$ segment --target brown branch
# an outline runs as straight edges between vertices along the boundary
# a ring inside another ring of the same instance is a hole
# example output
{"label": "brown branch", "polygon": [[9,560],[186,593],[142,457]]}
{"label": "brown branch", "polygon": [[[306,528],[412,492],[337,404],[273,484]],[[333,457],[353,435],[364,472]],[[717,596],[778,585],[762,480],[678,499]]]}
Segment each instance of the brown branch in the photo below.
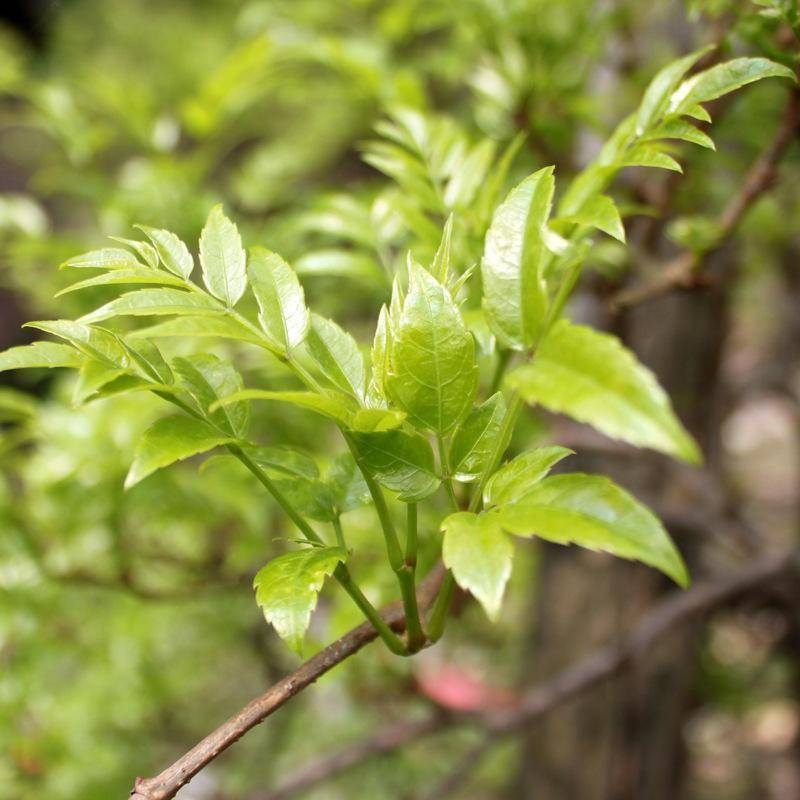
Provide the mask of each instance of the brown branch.
{"label": "brown branch", "polygon": [[738,224],[746,212],[771,186],[775,180],[777,166],[797,132],[800,121],[800,101],[797,90],[793,90],[790,94],[780,125],[772,141],[751,166],[740,189],[724,208],[717,221],[718,237],[712,247],[701,253],[686,251],[669,261],[650,279],[616,293],[610,302],[615,310],[639,304],[678,288],[687,288],[695,284],[707,257],[721,248],[733,234]]}
{"label": "brown branch", "polygon": [[[377,637],[377,632],[370,623],[366,622],[353,629],[300,666],[292,673],[276,683],[265,693],[248,704],[160,774],[151,778],[137,778],[131,796],[131,800],[169,800],[199,772],[246,733],[299,693],[340,663],[352,656]],[[431,604],[443,579],[445,569],[439,563],[420,584],[417,598],[420,608],[425,609]],[[400,603],[394,603],[384,609],[380,615],[395,631],[402,631],[406,625]]]}
{"label": "brown branch", "polygon": [[630,663],[648,652],[652,646],[681,624],[778,579],[792,571],[800,571],[800,551],[795,550],[779,556],[763,559],[729,576],[702,584],[686,592],[675,593],[646,614],[633,631],[617,643],[609,644],[545,682],[526,691],[514,708],[482,716],[468,715],[442,715],[406,725],[394,724],[371,734],[369,738],[310,763],[297,770],[277,789],[256,796],[252,800],[285,800],[377,754],[386,754],[426,735],[439,732],[456,724],[477,724],[483,728],[485,735],[458,760],[457,768],[425,796],[426,800],[438,800],[456,790],[470,768],[476,764],[498,737],[511,733],[556,707],[615,675]]}

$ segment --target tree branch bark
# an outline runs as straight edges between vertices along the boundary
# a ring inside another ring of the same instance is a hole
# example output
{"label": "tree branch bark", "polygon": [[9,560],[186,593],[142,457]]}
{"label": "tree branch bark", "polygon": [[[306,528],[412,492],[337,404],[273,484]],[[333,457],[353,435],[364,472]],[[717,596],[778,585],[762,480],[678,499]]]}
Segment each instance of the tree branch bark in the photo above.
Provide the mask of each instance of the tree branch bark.
{"label": "tree branch bark", "polygon": [[413,723],[396,723],[378,730],[365,740],[311,762],[296,770],[276,789],[254,796],[251,800],[286,800],[354,766],[371,756],[386,754],[424,736],[439,732],[457,724],[479,725],[486,733],[458,762],[458,767],[427,795],[425,800],[438,800],[456,790],[468,773],[498,737],[509,734],[556,707],[615,675],[631,662],[639,658],[668,633],[697,616],[742,596],[792,572],[800,572],[800,550],[794,550],[780,556],[765,558],[729,576],[702,584],[686,592],[675,593],[646,614],[634,630],[620,641],[607,645],[549,680],[524,692],[520,702],[513,708],[486,715],[438,715]]}
{"label": "tree branch bark", "polygon": [[[250,730],[295,696],[343,661],[354,655],[378,636],[375,627],[366,622],[353,629],[300,666],[292,673],[276,683],[265,693],[252,701],[240,711],[225,722],[174,763],[153,778],[137,778],[131,794],[131,800],[169,800],[199,772]],[[420,584],[418,598],[419,608],[426,609],[433,601],[444,575],[444,567],[439,563]],[[380,612],[383,619],[397,632],[405,629],[405,621],[401,605],[395,602]]]}

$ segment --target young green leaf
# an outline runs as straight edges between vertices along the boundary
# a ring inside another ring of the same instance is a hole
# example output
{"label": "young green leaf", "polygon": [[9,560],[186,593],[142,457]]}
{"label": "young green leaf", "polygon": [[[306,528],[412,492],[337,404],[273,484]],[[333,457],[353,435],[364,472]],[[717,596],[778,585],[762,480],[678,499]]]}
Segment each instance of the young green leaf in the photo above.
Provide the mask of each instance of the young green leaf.
{"label": "young green leaf", "polygon": [[125,245],[133,250],[137,254],[144,264],[153,269],[157,269],[159,261],[158,255],[154,247],[147,242],[114,236],[110,236],[111,239]]}
{"label": "young green leaf", "polygon": [[539,347],[534,362],[517,367],[508,377],[510,385],[518,389],[527,402],[540,404],[549,410],[566,414],[577,420],[591,425],[607,435],[638,446],[649,447],[692,463],[700,462],[700,454],[696,444],[674,414],[667,396],[655,377],[616,337],[562,320],[554,326]]}
{"label": "young green leaf", "polygon": [[67,341],[83,353],[91,358],[106,362],[114,366],[127,369],[130,365],[130,360],[128,352],[117,336],[104,329],[71,320],[52,320],[48,321],[38,321],[26,323],[24,327],[31,327],[51,334]]}
{"label": "young green leaf", "polygon": [[218,204],[212,208],[201,234],[199,246],[199,256],[204,282],[210,293],[230,307],[234,306],[242,296],[246,287],[246,256],[238,230],[235,224],[223,214],[222,206]]}
{"label": "young green leaf", "polygon": [[477,387],[477,369],[475,363],[474,342],[449,291],[422,267],[412,264],[409,289],[399,319],[393,320],[392,371],[387,377],[387,390],[393,400],[416,424],[442,435],[451,430],[469,412]]}
{"label": "young green leaf", "polygon": [[470,512],[458,512],[447,517],[441,524],[444,535],[442,550],[444,564],[452,571],[456,581],[461,588],[471,593],[481,604],[491,620],[496,620],[499,614],[505,588],[511,573],[513,553],[513,544],[500,525],[498,516],[493,513],[474,514]]}
{"label": "young green leaf", "polygon": [[272,624],[279,635],[296,652],[302,656],[303,639],[325,578],[331,575],[339,564],[347,559],[344,549],[332,547],[314,547],[291,552],[275,558],[258,572],[254,580],[257,603],[261,608],[267,621]]}
{"label": "young green leaf", "polygon": [[400,429],[379,433],[352,433],[351,438],[359,454],[360,461],[370,473],[374,474],[377,480],[388,489],[399,493],[398,498],[405,502],[416,502],[426,498],[435,492],[440,482],[435,470],[433,453],[427,440],[418,434],[412,434]]}
{"label": "young green leaf", "polygon": [[120,248],[103,248],[75,256],[62,263],[59,268],[71,267],[76,268],[103,269],[113,270],[120,269],[135,269],[143,266],[131,252]]}
{"label": "young green leaf", "polygon": [[81,367],[85,357],[73,347],[53,342],[37,342],[32,344],[13,347],[0,353],[0,371],[28,368],[50,368],[65,367],[70,368]]}
{"label": "young green leaf", "polygon": [[380,310],[371,352],[372,374],[373,382],[382,396],[386,396],[386,378],[390,370],[391,333],[388,308],[384,304]]}
{"label": "young green leaf", "polygon": [[194,266],[193,259],[186,245],[172,232],[140,225],[136,225],[152,242],[164,267],[171,272],[185,279],[189,278]]}
{"label": "young green leaf", "polygon": [[501,392],[497,392],[478,407],[473,409],[467,417],[454,432],[450,447],[449,460],[455,478],[460,481],[467,482],[475,480],[484,470],[496,444],[506,412],[506,402]]}
{"label": "young green leaf", "polygon": [[221,406],[245,400],[274,400],[291,404],[313,411],[347,425],[352,418],[354,408],[341,395],[335,396],[309,391],[274,391],[266,390],[247,389],[237,392],[210,405],[212,411]]}
{"label": "young green leaf", "polygon": [[307,345],[325,377],[334,385],[346,393],[354,396],[363,404],[366,387],[366,369],[363,357],[353,337],[334,322],[313,313],[307,337]]}
{"label": "young green leaf", "polygon": [[606,195],[598,194],[588,199],[574,215],[562,218],[566,221],[597,228],[620,241],[625,243],[625,233],[619,210],[613,200]]}
{"label": "young green leaf", "polygon": [[289,352],[305,339],[309,325],[309,314],[305,304],[304,294],[296,275],[289,265],[279,255],[258,247],[250,251],[247,268],[247,273],[259,307],[259,320],[263,329],[272,342],[283,352]]}
{"label": "young green leaf", "polygon": [[336,518],[335,500],[331,488],[319,479],[313,479],[296,476],[291,478],[274,480],[273,484],[288,501],[301,515],[317,521],[330,522]]}
{"label": "young green leaf", "polygon": [[334,506],[336,514],[340,515],[357,508],[370,504],[372,500],[368,486],[352,455],[348,452],[337,455],[332,461],[326,473],[325,482],[330,488],[333,496]]}
{"label": "young green leaf", "polygon": [[542,230],[549,216],[554,188],[553,167],[547,167],[531,175],[514,188],[495,212],[486,237],[481,269],[483,288],[483,304],[490,326],[500,342],[508,347],[521,350],[531,345],[538,335],[546,313],[547,295],[542,273],[542,260],[544,253]]}
{"label": "young green leaf", "polygon": [[229,315],[199,316],[187,315],[177,317],[148,327],[137,329],[126,335],[128,339],[167,337],[193,337],[226,338],[254,344],[263,344],[263,338]]}
{"label": "young green leaf", "polygon": [[544,478],[553,466],[574,452],[570,449],[558,446],[551,446],[536,449],[519,455],[495,472],[487,483],[484,492],[484,502],[486,506],[507,504],[524,500],[526,495],[540,480]]}
{"label": "young green leaf", "polygon": [[391,430],[400,426],[406,417],[405,413],[394,409],[364,408],[357,410],[349,424],[354,431],[365,433],[379,432]]}
{"label": "young green leaf", "polygon": [[173,359],[172,364],[183,385],[195,401],[198,409],[204,415],[208,414],[214,424],[234,437],[242,438],[246,435],[249,419],[249,403],[245,401],[234,402],[215,408],[214,412],[209,412],[210,405],[243,389],[243,383],[241,377],[231,364],[211,354],[201,354],[187,357],[177,357]]}
{"label": "young green leaf", "polygon": [[129,284],[156,284],[168,286],[184,286],[183,280],[168,273],[139,266],[131,269],[123,268],[108,272],[73,284],[58,292],[54,297],[59,297],[68,293],[87,288],[104,285]]}
{"label": "young green leaf", "polygon": [[106,385],[127,373],[123,369],[112,367],[105,363],[92,360],[84,363],[78,373],[78,379],[73,390],[72,401],[73,405],[78,406],[84,403]]}
{"label": "young green leaf", "polygon": [[642,504],[606,477],[576,473],[547,477],[532,487],[523,501],[499,508],[499,516],[503,529],[520,536],[537,536],[559,544],[574,543],[593,550],[602,550],[623,558],[640,561],[662,571],[682,587],[687,587],[689,580],[683,560],[659,520]]}
{"label": "young green leaf", "polygon": [[130,488],[155,471],[176,462],[236,440],[232,437],[222,433],[204,422],[185,416],[176,415],[160,419],[144,432],[136,449],[134,459],[125,481],[125,489]]}
{"label": "young green leaf", "polygon": [[261,467],[270,473],[278,473],[307,478],[314,479],[319,477],[319,471],[313,458],[307,454],[291,447],[278,445],[267,447],[247,447],[243,448],[247,454],[251,458]]}
{"label": "young green leaf", "polygon": [[207,295],[170,288],[158,288],[156,289],[142,289],[126,293],[84,316],[79,321],[85,323],[93,323],[120,316],[194,315],[215,315],[224,313],[224,308],[215,300]]}
{"label": "young green leaf", "polygon": [[646,141],[666,139],[677,139],[693,143],[711,150],[716,149],[713,141],[710,136],[689,122],[681,118],[673,118],[658,125],[648,134],[641,137],[641,141]]}
{"label": "young green leaf", "polygon": [[453,215],[450,214],[445,224],[440,243],[436,252],[430,271],[433,275],[441,284],[446,285],[449,273],[451,254],[451,246],[453,223]]}

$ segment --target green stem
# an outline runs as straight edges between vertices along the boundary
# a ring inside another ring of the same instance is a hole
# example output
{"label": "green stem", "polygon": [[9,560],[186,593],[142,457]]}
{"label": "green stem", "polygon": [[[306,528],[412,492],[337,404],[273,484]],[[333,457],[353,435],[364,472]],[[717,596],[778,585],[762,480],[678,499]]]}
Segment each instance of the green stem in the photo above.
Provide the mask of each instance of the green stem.
{"label": "green stem", "polygon": [[448,570],[438,594],[433,608],[428,626],[428,638],[431,643],[437,642],[443,634],[451,603],[455,587],[455,581],[452,572]]}
{"label": "green stem", "polygon": [[459,506],[453,485],[447,449],[444,440],[442,436],[438,435],[436,436],[439,453],[440,465],[442,476],[442,481],[454,512],[459,511]]}
{"label": "green stem", "polygon": [[344,534],[341,523],[340,517],[337,515],[332,522],[336,537],[338,546],[345,550],[347,549]]}
{"label": "green stem", "polygon": [[489,396],[494,395],[499,389],[502,383],[504,373],[513,353],[510,349],[500,349],[498,352],[497,361],[495,369],[489,391]]}
{"label": "green stem", "polygon": [[345,565],[340,563],[334,572],[334,576],[340,584],[353,600],[378,633],[390,651],[396,655],[405,656],[410,653],[401,640],[391,629],[352,579],[348,570]]}
{"label": "green stem", "polygon": [[[405,580],[406,589],[402,590],[405,583],[401,582],[401,587],[406,615],[406,622],[409,653],[414,653],[418,651],[424,646],[426,638],[421,622],[416,595],[416,573],[418,540],[417,503],[407,503],[407,534],[403,568],[409,579]],[[406,598],[406,591],[410,591],[410,596]]]}

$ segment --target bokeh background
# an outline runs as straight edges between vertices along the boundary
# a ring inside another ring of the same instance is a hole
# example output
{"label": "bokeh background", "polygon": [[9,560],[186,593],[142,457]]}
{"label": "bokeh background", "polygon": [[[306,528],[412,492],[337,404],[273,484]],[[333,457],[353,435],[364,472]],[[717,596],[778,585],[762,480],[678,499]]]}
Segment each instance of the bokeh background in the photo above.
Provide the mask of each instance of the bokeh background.
{"label": "bokeh background", "polygon": [[[366,342],[394,271],[409,247],[434,249],[440,229],[408,202],[402,185],[368,163],[376,125],[397,107],[417,108],[425,121],[473,144],[490,139],[499,152],[522,133],[508,183],[552,162],[563,181],[588,162],[616,123],[636,106],[648,79],[669,60],[710,42],[720,44],[720,55],[764,55],[795,66],[792,1],[488,0],[142,0],[31,0],[3,5],[0,22],[0,347],[33,339],[22,321],[76,315],[105,299],[103,292],[53,296],[70,281],[57,264],[141,223],[166,228],[195,243],[210,206],[222,201],[249,245],[265,244],[295,264],[313,308],[346,323]],[[161,411],[157,400],[135,395],[74,407],[71,375],[5,372],[0,395],[0,795],[5,800],[103,800],[126,797],[135,774],[154,774],[298,662],[262,620],[249,587],[253,573],[293,535],[285,520],[244,474],[225,465],[173,467],[124,494],[121,487],[138,436]],[[707,456],[700,470],[615,444],[557,417],[528,414],[514,447],[555,439],[578,450],[579,467],[612,475],[661,514],[699,582],[797,545],[800,520],[800,232],[800,150],[792,140],[772,179],[725,242],[718,246],[718,216],[776,133],[791,90],[787,82],[764,81],[713,107],[716,152],[680,147],[685,176],[628,170],[614,186],[632,246],[600,238],[572,314],[618,334],[656,371]],[[685,626],[618,676],[492,747],[456,792],[461,798],[795,800],[800,797],[800,619],[796,594],[766,588]],[[456,605],[458,620],[436,648],[409,663],[374,646],[335,671],[241,741],[178,795],[183,800],[259,800],[309,758],[367,737],[386,722],[424,717],[433,708],[490,707],[628,630],[671,587],[646,568],[577,550],[532,545],[519,549],[508,601],[495,627],[464,597]],[[367,759],[303,795],[310,798],[421,798],[455,767],[478,733],[451,729],[388,755]],[[688,250],[703,260],[703,279],[622,312],[609,301],[617,291]],[[269,406],[256,422],[266,442],[279,438],[324,454],[338,447],[326,426],[294,411]],[[363,558],[361,579],[376,603],[394,597],[368,517],[349,520]],[[357,622],[353,609],[326,591],[312,625],[310,652]],[[234,356],[251,383],[270,381],[277,368],[243,347],[197,342],[177,345]]]}

